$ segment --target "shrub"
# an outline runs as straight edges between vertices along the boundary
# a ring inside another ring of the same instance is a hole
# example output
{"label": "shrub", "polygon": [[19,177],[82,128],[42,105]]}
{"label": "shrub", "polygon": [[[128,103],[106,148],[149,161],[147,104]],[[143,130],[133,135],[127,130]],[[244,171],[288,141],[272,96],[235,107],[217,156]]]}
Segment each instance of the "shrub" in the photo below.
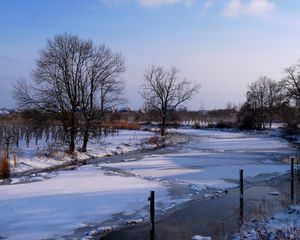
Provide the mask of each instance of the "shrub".
{"label": "shrub", "polygon": [[0,178],[3,179],[9,178],[11,173],[10,170],[10,165],[8,157],[7,159],[7,154],[3,154],[5,155],[1,158],[0,167]]}

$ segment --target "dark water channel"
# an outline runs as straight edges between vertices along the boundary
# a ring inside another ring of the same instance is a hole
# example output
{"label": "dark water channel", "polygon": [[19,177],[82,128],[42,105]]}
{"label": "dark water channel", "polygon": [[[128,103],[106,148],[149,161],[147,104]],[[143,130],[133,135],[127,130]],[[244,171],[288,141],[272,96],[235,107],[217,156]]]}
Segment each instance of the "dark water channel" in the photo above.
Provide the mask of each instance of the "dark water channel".
{"label": "dark water channel", "polygon": [[[111,233],[99,239],[103,240],[145,240],[149,239],[154,240],[186,240],[191,239],[193,235],[210,236],[214,239],[229,239],[238,229],[240,225],[239,198],[239,189],[234,189],[216,199],[208,200],[195,200],[191,201],[175,211],[173,211],[156,221],[155,228],[155,236],[151,235],[151,225],[148,223],[127,227]],[[244,196],[244,221],[260,218],[267,218],[279,212],[284,211],[291,202],[291,198],[290,191],[291,187],[289,174],[274,180],[250,185],[245,187]],[[299,196],[300,190],[296,180],[295,187],[294,202],[299,202]],[[279,192],[279,196],[273,193]]]}

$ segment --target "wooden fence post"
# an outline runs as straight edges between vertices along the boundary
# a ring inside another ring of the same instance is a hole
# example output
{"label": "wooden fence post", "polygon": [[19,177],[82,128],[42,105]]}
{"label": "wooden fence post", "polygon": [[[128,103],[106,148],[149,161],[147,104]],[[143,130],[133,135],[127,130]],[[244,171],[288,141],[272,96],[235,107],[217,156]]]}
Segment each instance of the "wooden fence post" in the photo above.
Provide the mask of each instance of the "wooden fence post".
{"label": "wooden fence post", "polygon": [[240,169],[240,221],[242,225],[243,223],[244,207],[244,188],[243,173],[243,169]]}
{"label": "wooden fence post", "polygon": [[293,204],[294,200],[294,157],[291,157],[291,177],[290,184],[291,190],[290,188],[291,197],[291,201]]}
{"label": "wooden fence post", "polygon": [[150,239],[153,240],[155,239],[155,191],[150,191],[150,195],[148,199],[149,202],[150,200],[150,219],[152,227],[150,233]]}
{"label": "wooden fence post", "polygon": [[148,201],[150,201],[150,219],[152,226],[152,230],[154,230],[155,226],[155,222],[154,224],[155,218],[155,191],[150,191],[150,198],[149,196]]}

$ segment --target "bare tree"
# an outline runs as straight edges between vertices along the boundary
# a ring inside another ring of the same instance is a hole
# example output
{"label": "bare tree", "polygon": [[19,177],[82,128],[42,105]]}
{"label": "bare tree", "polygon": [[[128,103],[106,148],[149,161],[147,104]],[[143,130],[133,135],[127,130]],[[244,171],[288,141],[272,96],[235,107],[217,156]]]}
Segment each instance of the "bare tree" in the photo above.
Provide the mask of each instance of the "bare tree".
{"label": "bare tree", "polygon": [[[56,35],[53,40],[48,40],[46,47],[39,52],[39,57],[36,63],[36,67],[33,71],[34,85],[22,81],[18,82],[15,88],[14,96],[19,107],[23,109],[35,109],[55,114],[61,122],[65,132],[66,140],[69,146],[69,153],[75,152],[75,144],[79,131],[83,131],[86,144],[87,145],[91,123],[94,119],[99,119],[95,113],[98,111],[101,104],[101,87],[104,83],[113,81],[124,70],[124,59],[118,54],[113,54],[106,46],[95,47],[91,40],[81,40],[78,36],[67,33]],[[114,84],[120,83],[117,79]],[[83,130],[79,127],[83,125]],[[82,124],[82,115],[84,115]]]}
{"label": "bare tree", "polygon": [[181,105],[188,100],[199,91],[200,85],[198,84],[193,84],[186,80],[182,80],[178,78],[178,70],[174,67],[169,70],[170,71],[166,70],[162,67],[158,66],[152,66],[145,72],[144,77],[144,83],[142,86],[142,90],[141,94],[145,101],[145,105],[148,110],[153,110],[159,112],[160,120],[160,134],[164,136],[167,128],[171,121],[174,111]]}

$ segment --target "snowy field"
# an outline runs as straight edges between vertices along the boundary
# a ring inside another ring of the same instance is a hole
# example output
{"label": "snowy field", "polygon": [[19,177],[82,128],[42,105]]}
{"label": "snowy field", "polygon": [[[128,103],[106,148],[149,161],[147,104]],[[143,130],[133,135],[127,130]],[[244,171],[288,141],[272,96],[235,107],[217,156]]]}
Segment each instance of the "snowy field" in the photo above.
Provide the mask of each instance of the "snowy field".
{"label": "snowy field", "polygon": [[[115,219],[115,226],[134,219],[144,221],[148,219],[148,196],[150,190],[156,190],[156,204],[158,212],[162,212],[167,209],[190,199],[202,190],[209,188],[218,190],[230,187],[236,186],[239,173],[239,169],[243,168],[248,181],[262,180],[284,173],[289,169],[289,165],[281,161],[283,157],[294,154],[294,150],[290,147],[288,143],[278,138],[261,135],[254,135],[216,131],[192,130],[178,130],[183,133],[199,136],[198,140],[192,141],[174,148],[170,148],[164,153],[146,156],[138,161],[134,158],[126,159],[118,163],[108,163],[81,167],[75,170],[61,171],[36,177],[38,181],[25,184],[14,184],[0,186],[0,210],[1,214],[0,223],[0,236],[10,239],[34,239],[59,238],[72,233],[74,229],[93,225],[105,227],[104,221]],[[133,136],[129,130],[124,133],[106,140],[110,147],[114,144],[124,143],[121,136]],[[136,149],[142,145],[135,142],[148,135],[140,133],[131,138],[132,140],[131,149]],[[185,187],[193,194],[184,195],[178,191],[178,195],[175,190]],[[92,155],[95,148],[97,151],[101,148],[95,144],[91,149]]]}

